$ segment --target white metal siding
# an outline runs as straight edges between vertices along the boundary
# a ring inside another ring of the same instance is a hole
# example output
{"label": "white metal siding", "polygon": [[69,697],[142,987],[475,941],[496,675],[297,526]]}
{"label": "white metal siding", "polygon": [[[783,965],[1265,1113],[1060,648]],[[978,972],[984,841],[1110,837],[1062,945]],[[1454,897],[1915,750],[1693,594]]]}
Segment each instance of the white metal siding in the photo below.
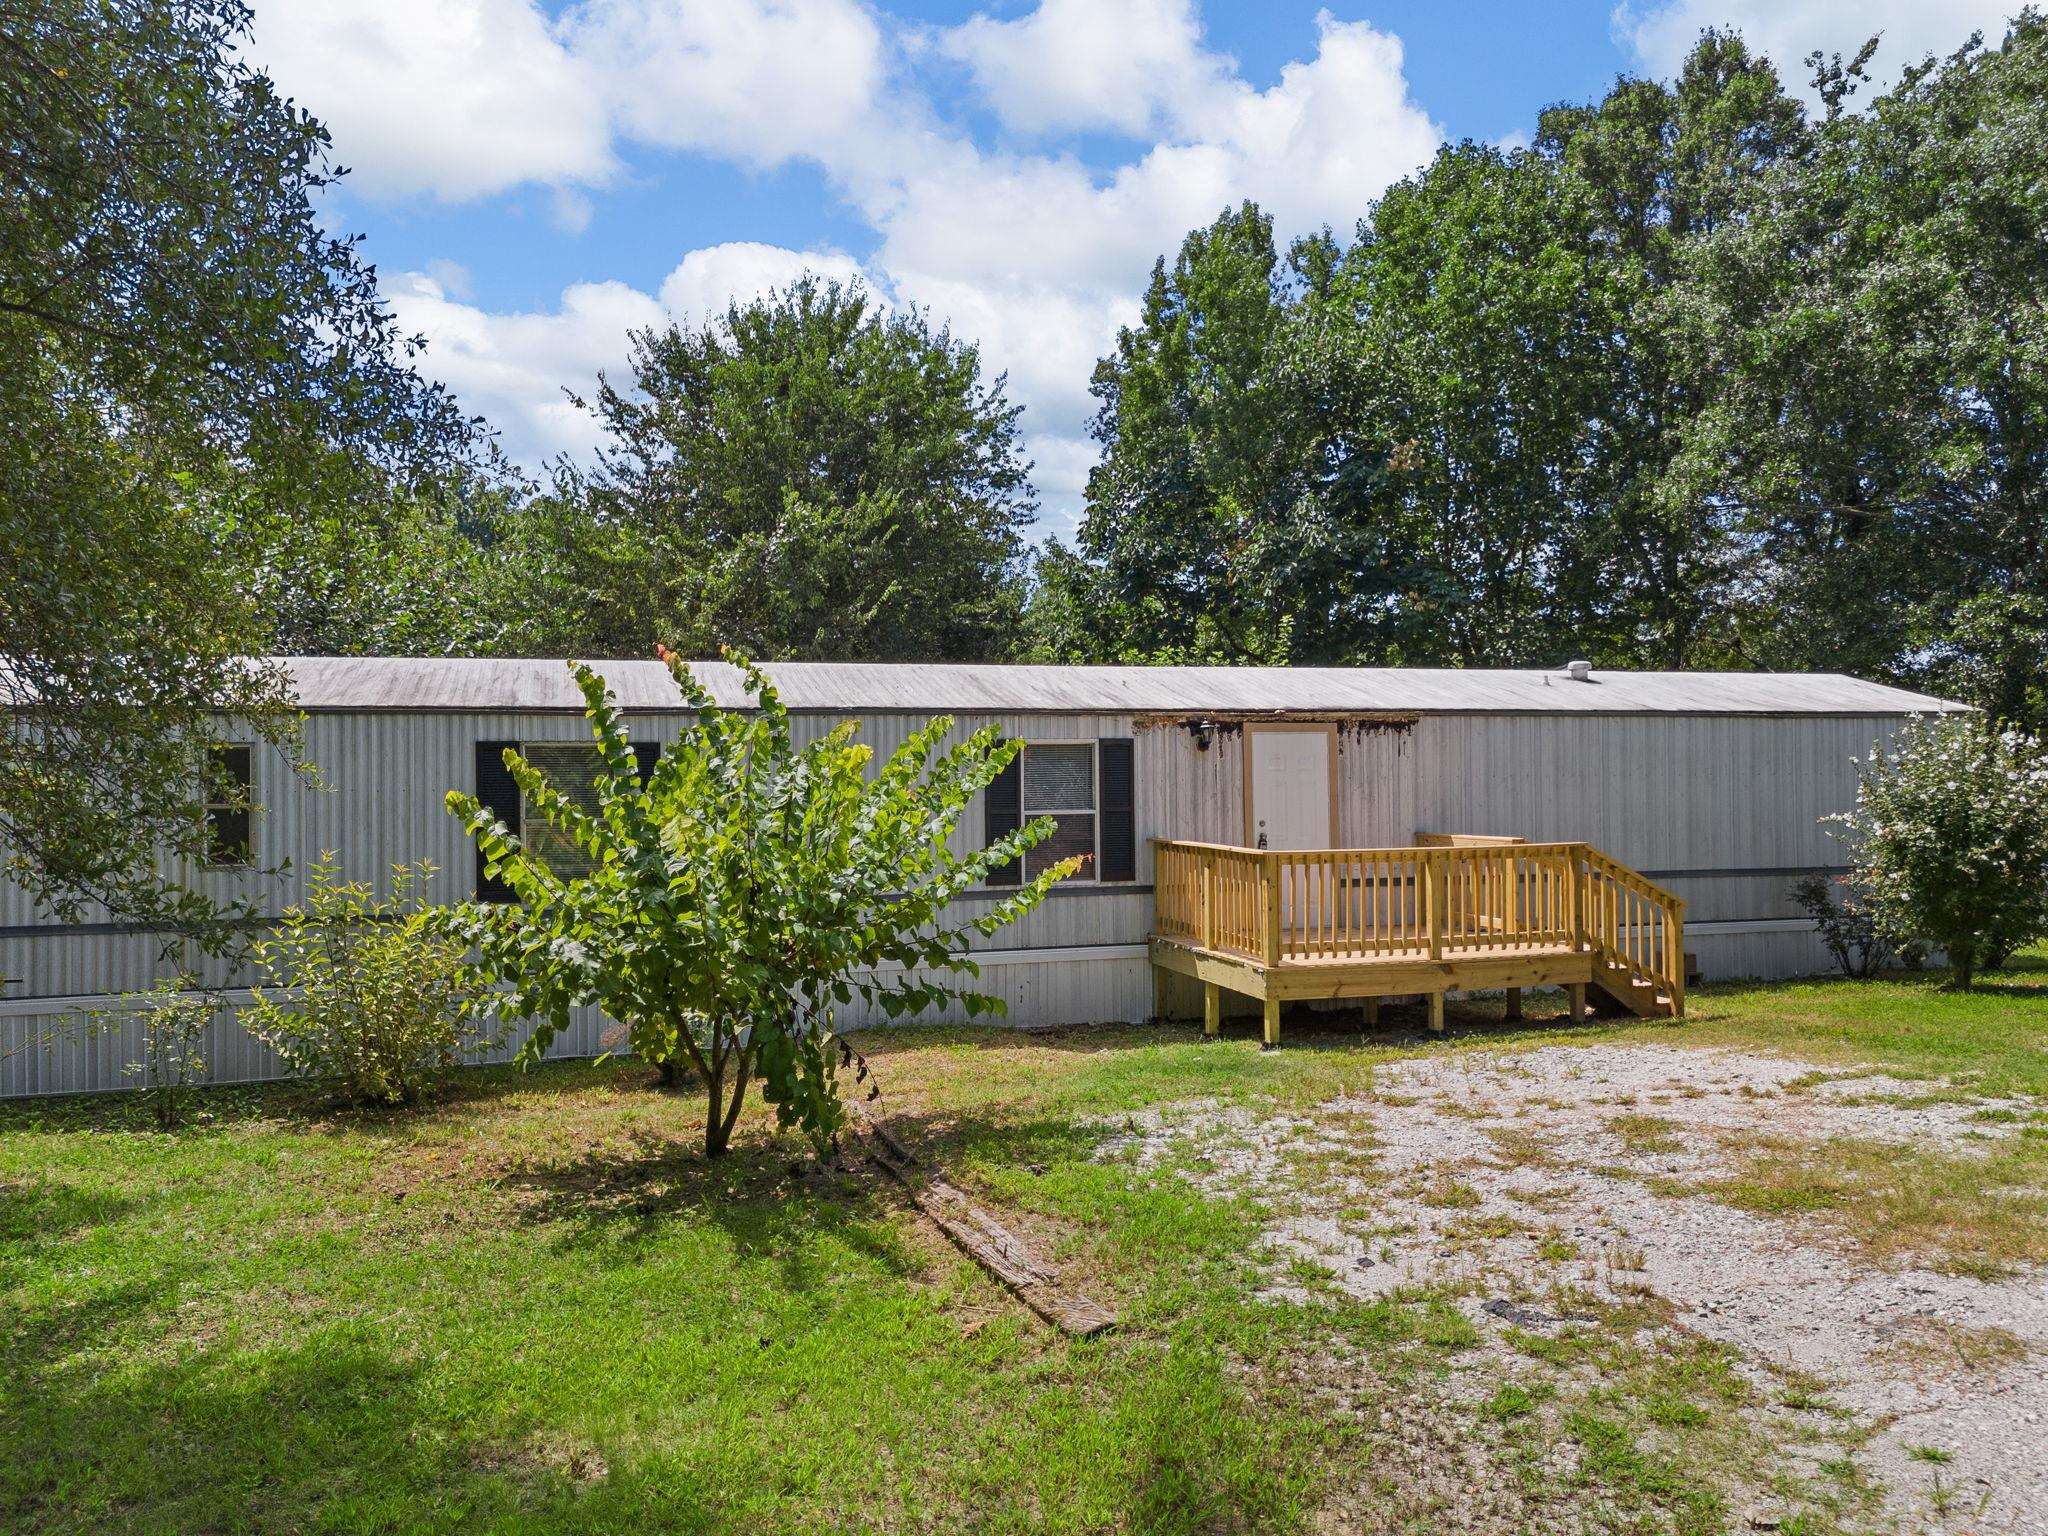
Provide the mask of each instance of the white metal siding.
{"label": "white metal siding", "polygon": [[[1840,865],[1846,856],[1819,821],[1853,801],[1854,759],[1899,728],[1900,716],[1426,715],[1411,727],[1346,722],[1338,731],[1338,837],[1347,846],[1402,846],[1419,831],[1507,833],[1539,840],[1585,840],[1662,879],[1687,898],[1695,924],[1789,918],[1789,874],[1701,873]],[[469,896],[474,884],[473,848],[442,804],[448,789],[471,789],[478,740],[586,741],[587,725],[569,714],[312,714],[304,742],[323,784],[309,786],[272,753],[256,754],[257,863],[291,865],[281,877],[200,870],[194,882],[223,895],[261,896],[269,913],[297,898],[312,860],[332,849],[346,874],[387,888],[392,864],[430,859],[441,900]],[[1119,715],[1020,713],[960,716],[950,740],[991,724],[1008,736],[1045,741],[1134,736],[1139,856],[1135,888],[1069,888],[980,947],[1005,953],[981,985],[1009,1002],[1014,1022],[1039,1024],[1143,1018],[1152,1011],[1151,977],[1139,951],[1150,925],[1153,836],[1239,843],[1243,827],[1243,728],[1223,723],[1207,729],[1205,750],[1192,727]],[[165,969],[149,934],[45,931],[0,940],[0,1052],[30,1028],[34,998],[72,998],[139,990]],[[1688,937],[1708,976],[1793,974],[1826,965],[1812,935],[1799,931],[1715,932],[1702,928]],[[0,1095],[121,1086],[122,1046],[109,1039],[67,1064],[39,1052],[0,1060]],[[222,1078],[271,1075],[269,1055],[227,1023],[213,1055]],[[860,738],[885,758],[928,718],[922,712],[860,714]],[[0,929],[49,924],[20,890],[0,882]],[[634,740],[670,741],[684,720],[672,714],[628,718]],[[558,1051],[594,1052],[600,1022],[592,1017]],[[955,846],[966,853],[982,836],[978,804],[963,818]],[[796,717],[798,737],[812,740],[840,717],[825,714]],[[1061,954],[1083,946],[1125,948],[1119,956]],[[1047,949],[1042,962],[1013,953]]]}

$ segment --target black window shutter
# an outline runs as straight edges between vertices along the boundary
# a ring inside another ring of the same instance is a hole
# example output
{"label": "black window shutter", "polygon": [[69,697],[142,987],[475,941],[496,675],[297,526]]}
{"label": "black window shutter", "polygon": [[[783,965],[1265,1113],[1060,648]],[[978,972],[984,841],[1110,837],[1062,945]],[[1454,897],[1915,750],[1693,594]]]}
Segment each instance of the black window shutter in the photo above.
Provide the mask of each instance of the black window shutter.
{"label": "black window shutter", "polygon": [[[1018,830],[1022,820],[1021,791],[1021,752],[984,790],[985,833],[984,848]],[[992,886],[1021,886],[1023,873],[1020,860],[989,871],[985,880]]]}
{"label": "black window shutter", "polygon": [[1105,882],[1128,882],[1137,879],[1134,744],[1131,738],[1100,738],[1097,747],[1100,862],[1097,878]]}
{"label": "black window shutter", "polygon": [[637,761],[640,784],[644,787],[650,778],[663,750],[659,744],[647,742],[635,742],[631,746]]}
{"label": "black window shutter", "polygon": [[[517,741],[480,741],[475,744],[475,792],[477,800],[515,833],[522,831],[521,792],[503,760],[504,751],[519,747]],[[480,847],[476,854],[476,899],[487,902],[508,903],[516,899],[512,890],[500,879],[484,875],[486,858]]]}

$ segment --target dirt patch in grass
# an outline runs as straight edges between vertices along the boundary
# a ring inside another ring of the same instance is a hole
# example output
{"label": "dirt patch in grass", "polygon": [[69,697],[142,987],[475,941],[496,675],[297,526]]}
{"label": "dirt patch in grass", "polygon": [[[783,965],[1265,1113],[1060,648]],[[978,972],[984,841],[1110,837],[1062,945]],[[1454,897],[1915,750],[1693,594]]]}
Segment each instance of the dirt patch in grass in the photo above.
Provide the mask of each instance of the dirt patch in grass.
{"label": "dirt patch in grass", "polygon": [[[1242,1107],[1174,1106],[1123,1137],[1119,1154],[1262,1200],[1276,1296],[1370,1298],[1427,1292],[1455,1297],[1513,1368],[1490,1374],[1494,1421],[1521,1426],[1515,1464],[1550,1489],[1597,1471],[1570,1506],[1579,1525],[1548,1527],[1538,1504],[1510,1508],[1504,1528],[1603,1529],[1588,1508],[1652,1508],[1669,1528],[1719,1529],[1739,1516],[1853,1529],[1881,1491],[1893,1519],[1918,1530],[2048,1532],[2048,1286],[2043,1286],[2042,1145],[2031,1100],[1988,1100],[1961,1085],[1850,1071],[1815,1074],[1798,1062],[1730,1051],[1594,1044],[1382,1064],[1370,1091],[1264,1120]],[[1622,1390],[1690,1341],[1722,1350],[1740,1398],[1675,1399],[1649,1385]],[[1369,1170],[1313,1186],[1291,1179],[1288,1146],[1316,1145],[1323,1168],[1346,1164],[1331,1144],[1353,1137],[1372,1150]],[[1504,1446],[1479,1413],[1472,1444]],[[1629,1365],[1588,1361],[1623,1347],[1640,1352]],[[1497,1516],[1468,1507],[1474,1530]]]}
{"label": "dirt patch in grass", "polygon": [[2015,1138],[1987,1146],[1906,1145],[1859,1136],[1825,1138],[1765,1132],[1724,1134],[1728,1173],[1701,1180],[1700,1191],[1740,1208],[1768,1215],[1804,1217],[1829,1227],[1886,1265],[1921,1261],[1945,1272],[1995,1278],[2048,1263],[2048,1141]]}

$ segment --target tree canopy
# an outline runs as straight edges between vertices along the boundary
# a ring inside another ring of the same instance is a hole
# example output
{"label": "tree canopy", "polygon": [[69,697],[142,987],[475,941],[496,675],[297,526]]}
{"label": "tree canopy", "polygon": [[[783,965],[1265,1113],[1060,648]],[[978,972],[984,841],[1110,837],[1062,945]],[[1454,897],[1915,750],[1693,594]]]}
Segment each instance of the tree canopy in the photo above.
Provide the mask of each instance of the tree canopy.
{"label": "tree canopy", "polygon": [[2044,302],[2048,301],[2048,24],[2030,10],[2002,42],[1911,65],[1893,90],[1857,104],[1874,43],[1850,60],[1811,58],[1821,110],[1811,115],[1732,33],[1704,33],[1674,82],[1624,79],[1598,102],[1546,110],[1527,150],[1457,143],[1373,204],[1348,243],[1320,233],[1279,251],[1268,218],[1250,204],[1227,211],[1155,268],[1140,317],[1096,371],[1100,448],[1077,543],[1037,557],[1030,629],[1044,657],[1529,666],[1585,654],[1610,665],[1843,669],[1958,692],[2020,722],[2044,724],[2042,638],[2048,619]]}
{"label": "tree canopy", "polygon": [[442,391],[423,383],[354,243],[324,231],[313,199],[334,178],[326,133],[241,56],[250,14],[238,0],[30,0],[0,9],[0,420],[0,703],[12,724],[0,737],[0,830],[16,876],[64,912],[96,899],[115,910],[196,922],[209,906],[167,878],[159,857],[198,851],[205,744],[225,710],[278,740],[290,733],[275,678],[249,659],[267,653],[270,627],[246,558],[315,510],[384,499],[467,452],[472,428]]}
{"label": "tree canopy", "polygon": [[1004,380],[982,381],[979,353],[913,309],[884,309],[861,287],[805,278],[699,326],[674,323],[633,334],[630,385],[604,379],[590,403],[607,435],[594,469],[562,468],[552,495],[533,510],[534,530],[582,599],[558,648],[642,654],[659,641],[697,655],[727,643],[767,659],[986,659],[1013,647],[1018,598],[1015,570],[1034,505],[1016,428],[1020,408],[1006,401]]}

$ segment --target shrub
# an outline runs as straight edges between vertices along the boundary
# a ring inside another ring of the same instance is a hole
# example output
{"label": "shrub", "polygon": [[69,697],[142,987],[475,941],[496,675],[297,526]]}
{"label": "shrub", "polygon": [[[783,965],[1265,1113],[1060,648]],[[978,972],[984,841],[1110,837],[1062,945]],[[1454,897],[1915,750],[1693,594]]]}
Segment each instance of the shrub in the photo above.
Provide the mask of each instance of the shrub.
{"label": "shrub", "polygon": [[343,880],[331,852],[311,866],[307,899],[288,908],[276,928],[252,948],[271,988],[259,987],[247,1021],[251,1032],[274,1048],[293,1073],[329,1083],[346,1101],[362,1104],[413,1103],[447,1070],[504,1038],[490,1005],[496,1001],[463,949],[431,924],[424,899],[434,871],[430,863],[394,866],[392,895],[380,900],[368,885]]}
{"label": "shrub", "polygon": [[1841,972],[1852,977],[1867,977],[1886,966],[1896,955],[1892,941],[1880,930],[1866,892],[1851,876],[1830,877],[1817,871],[1798,880],[1791,889],[1792,900],[1811,918]]}
{"label": "shrub", "polygon": [[666,1069],[693,1066],[708,1091],[704,1148],[710,1157],[726,1151],[750,1080],[758,1071],[781,1126],[798,1126],[823,1148],[844,1121],[836,1071],[851,1055],[834,1033],[834,1007],[862,997],[893,1017],[956,999],[971,1013],[1001,1012],[1001,1002],[929,973],[979,974],[967,951],[972,933],[990,934],[1033,906],[1080,861],[1053,864],[968,921],[947,922],[947,903],[1048,836],[1052,823],[1040,820],[980,851],[956,856],[949,840],[965,808],[1018,752],[988,729],[940,752],[952,720],[940,716],[912,735],[876,772],[850,721],[799,748],[773,685],[746,661],[738,662],[758,700],[750,710],[720,708],[677,658],[666,659],[697,719],[642,780],[613,700],[595,672],[574,666],[599,749],[594,789],[567,794],[512,749],[504,757],[525,796],[529,828],[543,822],[577,858],[547,854],[519,838],[473,797],[452,792],[447,800],[517,904],[451,908],[442,919],[539,1024],[521,1053],[530,1060],[567,1023],[571,1007],[596,1004],[627,1028],[634,1052]]}
{"label": "shrub", "polygon": [[144,991],[122,995],[127,1007],[92,1013],[88,1034],[124,1033],[128,1024],[139,1016],[142,1029],[142,1054],[123,1065],[124,1075],[137,1079],[161,1130],[176,1130],[182,1122],[186,1102],[195,1083],[207,1070],[201,1041],[222,1005],[217,990],[202,988],[193,976],[181,972]]}
{"label": "shrub", "polygon": [[1973,716],[1909,722],[1891,748],[1859,766],[1857,807],[1840,818],[1856,851],[1857,874],[1880,932],[1914,936],[1947,951],[1956,986],[1968,988],[1977,969],[2048,933],[2048,753],[2037,740]]}

